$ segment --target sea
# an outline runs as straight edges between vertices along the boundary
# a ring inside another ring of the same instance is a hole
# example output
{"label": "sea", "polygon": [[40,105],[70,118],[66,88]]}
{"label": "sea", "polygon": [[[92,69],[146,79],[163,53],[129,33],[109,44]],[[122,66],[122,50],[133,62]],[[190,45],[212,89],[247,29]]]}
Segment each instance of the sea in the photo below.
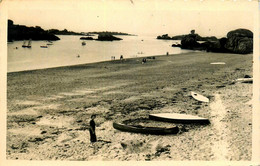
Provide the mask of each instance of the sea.
{"label": "sea", "polygon": [[[116,37],[122,38],[124,40],[116,41],[107,41],[85,40],[86,45],[82,45],[83,40],[79,38],[83,36],[69,35],[57,35],[61,40],[51,42],[52,45],[46,45],[51,43],[47,41],[32,41],[31,48],[23,48],[22,46],[24,41],[16,41],[8,43],[7,68],[7,72],[13,72],[49,68],[81,64],[91,63],[105,61],[110,61],[113,55],[115,59],[119,59],[121,55],[126,59],[129,58],[144,57],[149,56],[166,55],[167,53],[172,54],[179,54],[191,51],[187,50],[183,50],[179,48],[170,46],[181,42],[177,40],[160,40],[156,39],[156,36],[146,35],[148,36],[125,36],[121,35]],[[47,46],[47,48],[43,48],[40,46]],[[97,39],[97,36],[92,37]]]}

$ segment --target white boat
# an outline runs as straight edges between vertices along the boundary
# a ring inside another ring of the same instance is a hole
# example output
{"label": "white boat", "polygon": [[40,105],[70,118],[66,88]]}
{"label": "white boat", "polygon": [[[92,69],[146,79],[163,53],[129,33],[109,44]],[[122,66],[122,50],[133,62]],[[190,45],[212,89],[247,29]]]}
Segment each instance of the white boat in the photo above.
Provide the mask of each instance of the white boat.
{"label": "white boat", "polygon": [[214,63],[210,63],[210,64],[219,65],[223,65],[227,63],[223,62],[212,62]]}
{"label": "white boat", "polygon": [[195,99],[202,102],[209,102],[209,99],[206,97],[195,92],[191,92],[191,96]]}
{"label": "white boat", "polygon": [[160,121],[168,122],[179,123],[186,123],[184,124],[192,123],[207,124],[211,123],[209,121],[209,119],[197,116],[190,115],[186,114],[172,113],[159,113],[155,114],[151,114],[149,115],[149,119]]}
{"label": "white boat", "polygon": [[236,82],[247,83],[253,83],[253,78],[239,78],[235,80]]}

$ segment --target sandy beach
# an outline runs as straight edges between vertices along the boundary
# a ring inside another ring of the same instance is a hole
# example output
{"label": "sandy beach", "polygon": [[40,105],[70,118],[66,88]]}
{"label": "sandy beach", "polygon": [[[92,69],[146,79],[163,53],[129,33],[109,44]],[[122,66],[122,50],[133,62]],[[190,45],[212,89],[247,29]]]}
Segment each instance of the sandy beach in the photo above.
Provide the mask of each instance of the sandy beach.
{"label": "sandy beach", "polygon": [[[7,149],[6,153],[7,159],[18,160],[105,160],[127,161],[184,160],[227,160],[234,161],[251,160],[252,142],[252,84],[232,82],[238,78],[242,78],[246,75],[252,76],[252,65],[253,55],[195,52],[176,55],[147,57],[147,63],[142,64],[142,58],[137,58],[111,61],[82,65],[55,68],[20,72],[8,73],[7,80]],[[169,135],[163,136],[138,134],[118,131],[112,127],[113,120],[119,122],[126,120],[136,121],[147,118],[150,113],[170,112],[188,114],[204,117],[210,120],[210,125],[188,125],[149,121],[149,125],[169,127],[177,125],[182,130],[176,135]],[[88,127],[91,114],[97,114],[96,122],[97,126],[96,130],[98,142],[92,145],[90,141]],[[197,92],[209,98],[209,103],[201,103],[193,99],[190,94],[191,90]],[[212,65],[213,62],[225,62],[225,64],[218,64]]]}

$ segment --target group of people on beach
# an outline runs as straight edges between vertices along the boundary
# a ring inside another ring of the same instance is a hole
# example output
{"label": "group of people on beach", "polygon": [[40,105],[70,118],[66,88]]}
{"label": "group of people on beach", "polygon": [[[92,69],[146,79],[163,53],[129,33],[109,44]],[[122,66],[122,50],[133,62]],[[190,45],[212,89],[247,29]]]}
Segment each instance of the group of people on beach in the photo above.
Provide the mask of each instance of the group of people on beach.
{"label": "group of people on beach", "polygon": [[[111,60],[115,60],[115,56],[111,56]],[[124,59],[122,54],[120,57],[120,60],[123,60]]]}

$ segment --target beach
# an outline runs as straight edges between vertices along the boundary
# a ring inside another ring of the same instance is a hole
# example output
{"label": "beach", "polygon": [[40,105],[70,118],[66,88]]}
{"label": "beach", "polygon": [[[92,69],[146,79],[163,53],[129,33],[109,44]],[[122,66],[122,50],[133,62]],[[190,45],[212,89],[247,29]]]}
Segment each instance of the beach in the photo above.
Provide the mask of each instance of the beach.
{"label": "beach", "polygon": [[[7,148],[6,153],[7,159],[18,160],[65,160],[90,161],[102,160],[107,161],[114,160],[119,161],[182,160],[204,160],[208,161],[221,160],[239,161],[246,160],[251,160],[252,146],[252,84],[233,82],[238,78],[242,78],[246,75],[253,76],[252,65],[253,55],[230,54],[201,52],[193,52],[174,55],[153,56],[147,57],[147,62],[142,65],[142,58],[134,58],[55,68],[7,73]],[[188,114],[209,118],[210,125],[186,125],[151,121],[149,125],[169,127],[177,125],[182,130],[176,135],[148,135],[124,132],[114,129],[111,123],[126,120],[134,121],[147,118],[149,114],[162,112]],[[98,142],[91,144],[88,127],[91,114],[96,114],[96,131]],[[209,103],[201,103],[192,98],[190,94],[191,90],[209,98]],[[214,62],[225,62],[225,64],[209,64]]]}

